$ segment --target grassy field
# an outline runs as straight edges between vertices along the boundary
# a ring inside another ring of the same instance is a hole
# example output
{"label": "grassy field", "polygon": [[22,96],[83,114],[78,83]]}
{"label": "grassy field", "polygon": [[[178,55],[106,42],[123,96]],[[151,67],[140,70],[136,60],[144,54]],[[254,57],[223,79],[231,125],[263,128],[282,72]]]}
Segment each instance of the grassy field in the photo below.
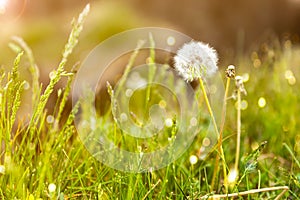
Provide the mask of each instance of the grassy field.
{"label": "grassy field", "polygon": [[[104,165],[88,152],[78,134],[74,121],[76,115],[82,106],[78,101],[66,118],[62,114],[70,94],[72,83],[76,75],[75,71],[64,71],[68,59],[76,45],[87,13],[86,9],[73,24],[73,28],[62,55],[61,62],[51,77],[50,82],[43,90],[39,79],[33,54],[27,45],[18,37],[10,45],[17,56],[9,72],[2,70],[0,80],[0,139],[1,143],[0,182],[0,199],[160,199],[193,199],[226,198],[226,194],[236,196],[237,199],[300,199],[300,136],[299,132],[300,124],[300,89],[299,85],[300,73],[300,49],[289,40],[264,43],[255,51],[240,57],[236,64],[236,75],[243,76],[243,83],[248,95],[242,95],[239,103],[239,98],[230,98],[236,89],[235,80],[230,80],[231,84],[228,90],[227,106],[222,145],[226,161],[220,160],[216,168],[217,145],[204,159],[199,157],[199,150],[203,142],[200,136],[196,136],[191,145],[180,157],[167,166],[155,171],[146,171],[142,173],[132,173],[120,171]],[[131,138],[119,140],[122,134],[112,119],[111,109],[107,114],[99,117],[98,125],[101,130],[106,130],[110,137],[121,146],[135,152],[141,151],[139,143]],[[32,113],[27,123],[18,120],[17,112],[23,100],[22,95],[24,89],[32,91]],[[31,75],[30,81],[21,79],[20,69],[24,60],[30,63],[29,71]],[[46,105],[52,93],[58,93],[53,114],[47,113]],[[165,130],[168,137],[159,138],[162,142],[174,138],[173,127]],[[53,90],[61,78],[67,80],[66,85],[58,90]],[[241,134],[240,138],[241,144],[240,148],[236,146],[238,129]],[[238,160],[238,174],[234,175],[233,167]],[[198,127],[205,126],[205,123],[198,122]],[[143,94],[136,96],[144,101]],[[225,73],[221,72],[225,83],[226,77]],[[114,93],[113,89],[109,89],[110,94]],[[149,56],[154,56],[150,49]],[[156,57],[152,57],[153,64]],[[210,120],[208,113],[206,119]],[[238,148],[240,153],[236,154]]]}

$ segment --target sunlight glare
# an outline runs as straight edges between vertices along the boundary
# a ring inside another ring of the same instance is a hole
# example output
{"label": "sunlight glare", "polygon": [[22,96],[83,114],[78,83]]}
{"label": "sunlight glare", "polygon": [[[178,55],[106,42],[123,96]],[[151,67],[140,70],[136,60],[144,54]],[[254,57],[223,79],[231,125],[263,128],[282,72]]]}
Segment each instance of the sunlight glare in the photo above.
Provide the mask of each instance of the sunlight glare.
{"label": "sunlight glare", "polygon": [[6,12],[6,8],[8,3],[8,0],[0,0],[0,14],[4,14]]}
{"label": "sunlight glare", "polygon": [[238,176],[238,171],[234,169],[231,169],[229,172],[228,177],[228,181],[230,184],[235,183],[236,180]]}

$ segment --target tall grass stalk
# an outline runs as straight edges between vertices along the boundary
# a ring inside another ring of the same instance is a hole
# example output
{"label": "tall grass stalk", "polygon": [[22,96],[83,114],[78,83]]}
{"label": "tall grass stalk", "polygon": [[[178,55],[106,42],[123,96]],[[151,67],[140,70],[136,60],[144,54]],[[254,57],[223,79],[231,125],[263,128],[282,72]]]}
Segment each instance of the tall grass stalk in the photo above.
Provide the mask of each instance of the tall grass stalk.
{"label": "tall grass stalk", "polygon": [[[155,62],[155,42],[151,33],[149,35],[150,49],[150,53],[148,65],[149,65],[148,82],[148,83],[152,83],[154,78],[156,69]],[[151,94],[151,90],[152,84],[148,84],[147,87],[145,102],[145,110],[147,111],[149,108],[149,103]],[[145,114],[144,118],[146,119],[147,112],[145,112]]]}
{"label": "tall grass stalk", "polygon": [[[25,53],[30,64],[29,70],[31,74],[32,80],[32,105],[33,109],[34,109],[38,102],[40,97],[40,93],[39,76],[39,71],[38,66],[37,66],[31,49],[26,43],[23,39],[17,36],[13,36],[12,39],[16,44],[18,46],[20,46]],[[18,49],[18,48],[19,47],[15,48]],[[20,48],[19,52],[21,50]]]}
{"label": "tall grass stalk", "polygon": [[63,112],[67,102],[68,98],[69,95],[71,90],[71,86],[73,82],[78,64],[75,64],[72,70],[71,69],[71,73],[67,74],[68,78],[68,80],[65,88],[63,94],[62,98],[59,105],[58,112],[57,112],[54,124],[54,130],[58,130],[59,123],[61,119],[62,115]]}
{"label": "tall grass stalk", "polygon": [[[11,159],[11,154],[13,150],[13,143],[11,142],[13,135],[11,134],[13,131],[13,126],[15,122],[18,110],[20,106],[21,102],[21,95],[25,82],[20,80],[19,73],[19,67],[21,59],[23,52],[20,52],[16,57],[11,73],[8,74],[8,82],[0,93],[1,94],[0,98],[1,106],[0,111],[1,109],[0,117],[1,115],[1,132],[4,133],[5,155],[5,159]],[[2,138],[0,137],[1,147],[2,145]],[[4,79],[5,74],[3,74],[1,79]]]}
{"label": "tall grass stalk", "polygon": [[131,55],[127,64],[125,68],[125,70],[119,82],[118,88],[115,92],[115,96],[119,96],[118,95],[121,89],[122,90],[126,80],[132,68],[141,48],[142,48],[145,43],[145,41],[141,40],[139,40],[136,47]]}
{"label": "tall grass stalk", "polygon": [[37,123],[45,107],[48,100],[54,89],[55,84],[56,85],[63,75],[67,74],[66,73],[64,69],[69,57],[76,46],[77,45],[79,36],[83,28],[83,24],[87,15],[89,12],[90,8],[89,4],[88,4],[79,16],[76,22],[74,18],[72,23],[73,27],[68,40],[67,44],[66,44],[62,55],[62,59],[59,64],[57,69],[54,74],[50,79],[50,83],[49,83],[41,97],[36,109],[34,112],[29,124],[30,133],[31,132],[33,131],[32,127]]}

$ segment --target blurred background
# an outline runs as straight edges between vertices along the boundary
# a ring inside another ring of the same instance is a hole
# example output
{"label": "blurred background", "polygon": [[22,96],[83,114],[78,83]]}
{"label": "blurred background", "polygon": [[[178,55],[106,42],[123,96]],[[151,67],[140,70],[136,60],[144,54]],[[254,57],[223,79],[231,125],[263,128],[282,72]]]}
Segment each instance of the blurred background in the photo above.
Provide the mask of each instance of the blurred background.
{"label": "blurred background", "polygon": [[246,53],[267,41],[276,39],[280,41],[289,39],[294,43],[298,43],[300,30],[300,0],[229,0],[225,1],[213,0],[166,0],[162,1],[158,0],[147,1],[131,0],[124,1],[120,0],[53,0],[49,1],[31,0],[0,0],[0,62],[7,65],[11,55],[7,54],[7,46],[11,36],[16,35],[23,37],[35,53],[39,65],[47,75],[52,66],[56,65],[60,57],[60,52],[67,38],[67,34],[71,28],[70,22],[83,8],[87,3],[91,3],[91,12],[82,35],[80,44],[74,55],[75,58],[84,58],[90,50],[103,40],[114,34],[131,28],[149,26],[156,26],[174,29],[186,34],[195,39],[207,42],[217,49],[221,58],[221,65],[224,60],[233,61],[237,55]]}

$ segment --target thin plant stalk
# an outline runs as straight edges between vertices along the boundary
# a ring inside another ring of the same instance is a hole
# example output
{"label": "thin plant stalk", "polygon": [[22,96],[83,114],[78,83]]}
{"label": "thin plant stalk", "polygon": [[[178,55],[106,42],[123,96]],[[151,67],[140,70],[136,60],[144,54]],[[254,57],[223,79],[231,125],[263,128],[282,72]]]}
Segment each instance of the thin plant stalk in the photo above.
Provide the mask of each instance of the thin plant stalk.
{"label": "thin plant stalk", "polygon": [[37,66],[31,49],[22,38],[15,36],[13,36],[12,39],[15,42],[23,49],[27,56],[30,64],[29,70],[31,74],[32,78],[32,105],[34,109],[39,98],[40,89],[39,76],[39,70],[38,66]]}
{"label": "thin plant stalk", "polygon": [[241,129],[241,92],[239,88],[237,91],[237,137],[236,150],[235,163],[234,168],[237,172],[238,170],[239,161],[240,151],[240,145]]}
{"label": "thin plant stalk", "polygon": [[293,152],[289,146],[285,143],[283,143],[283,145],[288,151],[290,155],[291,155],[298,167],[299,168],[300,168],[300,164],[299,160],[298,160]]}
{"label": "thin plant stalk", "polygon": [[[222,112],[222,116],[221,120],[219,136],[218,141],[218,149],[220,153],[223,149],[222,146],[223,138],[224,124],[225,126],[226,112],[227,100],[230,83],[230,77],[227,77],[226,82],[225,92],[223,102]],[[218,173],[219,169],[219,161],[220,157],[218,153],[216,156],[216,160],[213,175],[211,185],[211,191],[213,191],[216,177]],[[225,188],[227,188],[227,175],[224,177]],[[227,174],[226,169],[227,168],[224,168],[225,165],[223,165],[223,172],[225,174]],[[225,156],[223,162],[226,163],[225,160]]]}
{"label": "thin plant stalk", "polygon": [[271,187],[258,189],[254,189],[246,191],[234,193],[229,194],[213,195],[210,196],[206,195],[200,198],[201,199],[209,199],[207,200],[213,199],[230,198],[234,197],[238,197],[246,195],[254,194],[258,193],[274,191],[279,190],[283,190],[275,199],[275,200],[279,200],[289,189],[289,187],[287,186],[279,186],[275,187]]}
{"label": "thin plant stalk", "polygon": [[[211,107],[209,100],[207,96],[206,90],[202,79],[200,77],[199,80],[200,86],[204,96],[205,102],[207,106],[209,113],[212,119],[213,124],[216,134],[217,132],[218,137],[220,137],[220,135],[215,118],[212,110]],[[227,180],[226,166],[224,154],[223,150],[222,145],[220,145],[218,150],[222,160],[223,169],[224,175],[224,179]],[[214,183],[214,180],[213,181]]]}
{"label": "thin plant stalk", "polygon": [[146,95],[145,102],[145,110],[146,110],[144,118],[145,120],[147,117],[146,115],[148,114],[147,111],[149,108],[149,104],[151,93],[151,84],[153,81],[155,74],[156,69],[155,62],[155,43],[152,35],[150,32],[149,36],[150,46],[150,51],[149,67],[148,79],[148,83],[151,83],[147,85]]}

